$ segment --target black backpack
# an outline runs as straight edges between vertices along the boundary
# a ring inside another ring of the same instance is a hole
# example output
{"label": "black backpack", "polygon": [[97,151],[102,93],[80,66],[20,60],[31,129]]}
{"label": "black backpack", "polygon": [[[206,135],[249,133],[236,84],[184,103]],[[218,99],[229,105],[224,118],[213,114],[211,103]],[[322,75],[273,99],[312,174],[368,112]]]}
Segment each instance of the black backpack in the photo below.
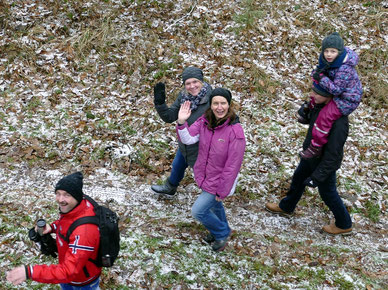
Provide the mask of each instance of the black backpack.
{"label": "black backpack", "polygon": [[70,236],[75,229],[79,226],[85,224],[94,224],[98,225],[100,234],[100,241],[98,253],[96,260],[90,259],[89,260],[96,264],[99,267],[111,267],[116,259],[118,255],[120,248],[120,239],[118,223],[119,218],[118,218],[117,214],[110,209],[104,206],[99,205],[94,199],[89,196],[84,194],[84,198],[88,201],[94,206],[95,216],[88,216],[80,218],[74,221],[70,226],[66,234],[66,236],[60,235],[68,244]]}

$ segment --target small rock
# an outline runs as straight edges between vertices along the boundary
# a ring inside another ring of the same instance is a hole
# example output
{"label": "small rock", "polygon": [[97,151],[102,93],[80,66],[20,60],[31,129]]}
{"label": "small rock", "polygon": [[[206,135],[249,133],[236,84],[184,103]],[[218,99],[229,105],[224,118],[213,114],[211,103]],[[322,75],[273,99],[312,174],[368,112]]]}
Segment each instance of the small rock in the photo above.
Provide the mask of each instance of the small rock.
{"label": "small rock", "polygon": [[314,267],[318,265],[319,263],[317,261],[313,261],[309,263],[308,264],[309,267]]}

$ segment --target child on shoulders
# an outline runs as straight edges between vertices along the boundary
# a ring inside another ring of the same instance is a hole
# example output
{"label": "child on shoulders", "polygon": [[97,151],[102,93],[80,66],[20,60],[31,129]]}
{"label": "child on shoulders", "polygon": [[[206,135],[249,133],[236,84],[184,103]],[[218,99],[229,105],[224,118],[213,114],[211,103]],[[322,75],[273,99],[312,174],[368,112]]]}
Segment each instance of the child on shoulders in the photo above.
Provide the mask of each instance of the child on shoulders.
{"label": "child on shoulders", "polygon": [[[344,41],[336,31],[325,38],[322,43],[322,47],[318,65],[312,73],[313,83],[313,90],[326,91],[334,97],[320,112],[312,131],[313,138],[308,148],[298,154],[304,159],[309,159],[320,156],[322,152],[322,147],[327,143],[329,133],[334,122],[342,116],[347,116],[357,108],[360,103],[363,91],[362,86],[355,68],[358,63],[359,59],[358,55],[348,47],[344,47]],[[299,122],[303,123],[303,120],[299,117]],[[310,103],[310,107],[314,104]]]}

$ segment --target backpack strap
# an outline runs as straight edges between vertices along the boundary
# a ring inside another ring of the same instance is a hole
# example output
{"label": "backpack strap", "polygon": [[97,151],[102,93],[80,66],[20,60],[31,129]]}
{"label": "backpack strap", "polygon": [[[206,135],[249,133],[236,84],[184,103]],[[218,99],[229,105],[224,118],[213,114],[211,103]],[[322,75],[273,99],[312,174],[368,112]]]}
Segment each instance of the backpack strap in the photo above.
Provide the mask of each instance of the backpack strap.
{"label": "backpack strap", "polygon": [[[94,224],[98,226],[99,226],[99,219],[97,215],[93,215],[95,216],[88,216],[82,217],[74,221],[70,226],[67,231],[66,236],[62,235],[58,230],[58,235],[64,240],[68,243],[71,235],[74,230],[79,226],[85,224]],[[82,196],[93,205],[95,213],[96,213],[96,211],[99,207],[99,205],[94,199],[89,196],[85,194]],[[98,266],[97,264],[97,260],[92,260],[94,259],[89,258],[89,260]]]}
{"label": "backpack strap", "polygon": [[93,205],[95,211],[99,206],[99,204],[91,197],[85,194],[83,194],[84,199],[86,199],[88,201]]}
{"label": "backpack strap", "polygon": [[[70,236],[75,229],[76,228],[81,225],[90,223],[91,224],[95,224],[99,227],[99,221],[97,217],[95,216],[88,216],[77,219],[73,222],[68,229],[66,236],[65,236],[60,233],[58,233],[60,237],[68,243],[69,243],[69,240]],[[91,203],[93,206],[95,213],[99,206],[97,202],[92,198],[89,196],[85,194],[83,194],[84,199]]]}
{"label": "backpack strap", "polygon": [[70,226],[66,234],[66,236],[62,235],[60,232],[58,233],[60,237],[68,243],[69,243],[69,240],[70,236],[75,229],[79,226],[85,224],[94,224],[98,226],[99,224],[99,222],[98,217],[94,216],[85,216],[74,221]]}

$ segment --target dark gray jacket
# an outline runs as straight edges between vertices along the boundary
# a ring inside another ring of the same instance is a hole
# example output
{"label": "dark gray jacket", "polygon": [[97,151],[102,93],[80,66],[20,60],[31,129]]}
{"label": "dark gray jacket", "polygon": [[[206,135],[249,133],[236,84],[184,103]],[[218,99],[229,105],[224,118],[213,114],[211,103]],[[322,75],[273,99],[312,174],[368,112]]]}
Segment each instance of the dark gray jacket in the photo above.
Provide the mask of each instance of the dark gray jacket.
{"label": "dark gray jacket", "polygon": [[[157,111],[162,120],[168,123],[171,123],[177,120],[181,102],[183,94],[183,91],[181,91],[178,96],[174,103],[169,107],[165,103],[161,105],[154,105]],[[198,143],[191,145],[185,145],[179,141],[178,142],[179,148],[189,166],[193,167],[196,161],[198,153]],[[199,117],[203,115],[209,106],[209,97],[213,88],[210,87],[198,106],[197,110],[192,111],[191,115],[187,121],[189,125],[195,122]]]}

